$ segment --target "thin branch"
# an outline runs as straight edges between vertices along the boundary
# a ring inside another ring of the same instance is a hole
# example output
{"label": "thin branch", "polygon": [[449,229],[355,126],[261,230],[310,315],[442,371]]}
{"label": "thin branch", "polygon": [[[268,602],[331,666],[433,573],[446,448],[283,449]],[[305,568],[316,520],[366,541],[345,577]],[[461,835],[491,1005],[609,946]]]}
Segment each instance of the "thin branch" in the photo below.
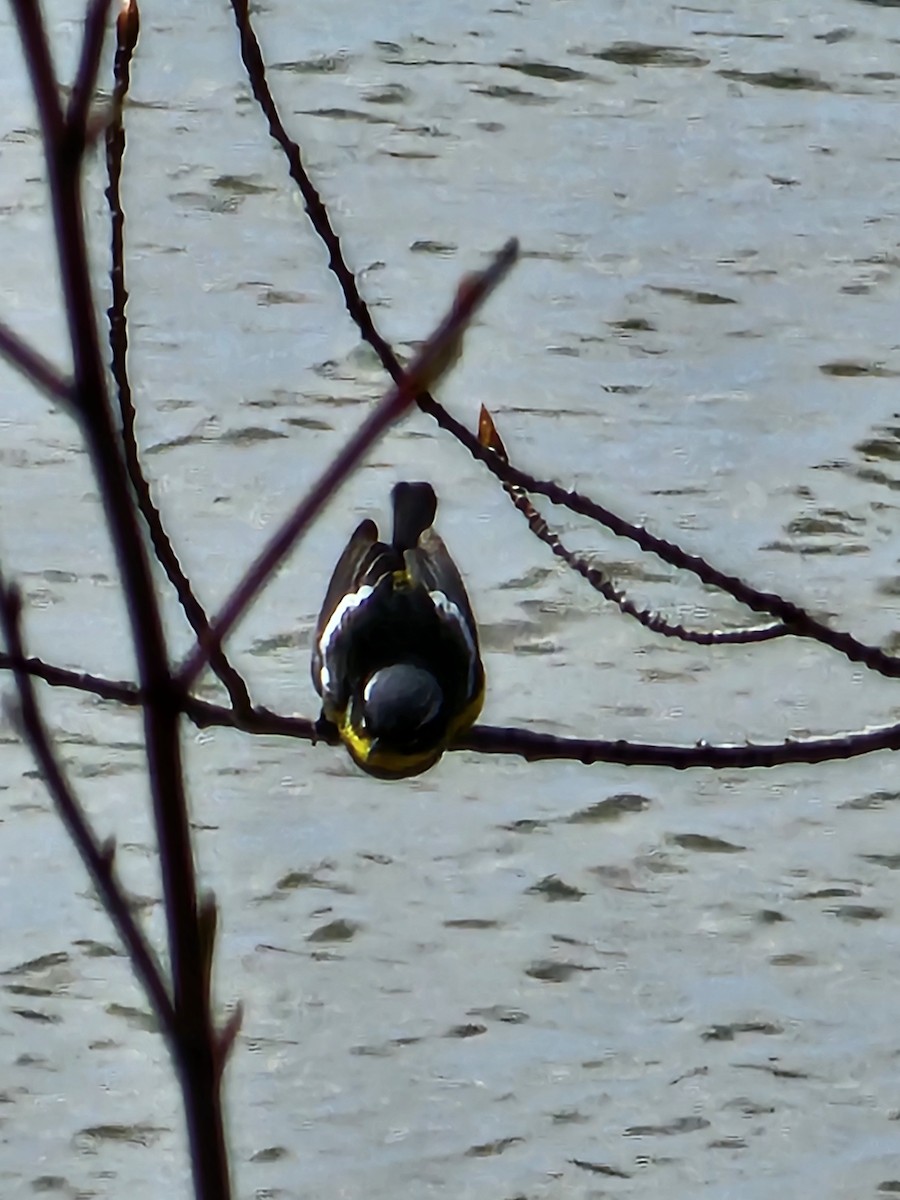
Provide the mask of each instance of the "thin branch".
{"label": "thin branch", "polygon": [[31,78],[39,119],[49,151],[51,147],[56,151],[64,132],[64,118],[57,78],[50,51],[40,7],[36,0],[11,0],[23,45],[24,56]]}
{"label": "thin branch", "polygon": [[72,398],[72,382],[68,380],[39,352],[18,336],[8,325],[0,320],[0,355],[19,370],[32,384],[51,399],[65,407],[70,407]]}
{"label": "thin branch", "polygon": [[740,578],[719,570],[701,556],[686,552],[679,546],[629,523],[576,491],[567,491],[552,481],[538,480],[515,468],[500,463],[494,473],[506,482],[545,496],[551,501],[598,522],[615,534],[635,542],[641,549],[653,553],[672,566],[692,573],[705,584],[719,589],[754,611],[769,614],[787,627],[791,635],[815,640],[837,651],[852,662],[857,662],[882,675],[893,678],[900,678],[900,658],[887,654],[879,648],[862,642],[846,631],[831,629],[800,606],[778,594],[758,590]]}
{"label": "thin branch", "polygon": [[[863,756],[878,751],[900,749],[900,723],[870,729],[770,743],[730,745],[701,741],[692,746],[552,736],[521,728],[476,726],[449,749],[521,757],[531,762],[548,759],[577,761],[585,764],[606,762],[620,765],[720,769],[751,769],[801,763],[817,763]],[[230,728],[254,735],[277,736],[335,746],[341,745],[336,730],[307,718],[282,715],[260,706],[245,714],[190,696],[183,697],[184,713],[198,729]],[[31,657],[20,665],[22,670],[55,686],[65,686],[130,706],[141,705],[141,692],[134,683],[110,680],[57,668]],[[13,666],[11,657],[0,653],[0,669]]]}
{"label": "thin branch", "polygon": [[87,132],[88,116],[97,81],[109,12],[113,0],[90,0],[85,17],[81,54],[70,96],[65,121],[70,136],[83,144]]}
{"label": "thin branch", "polygon": [[[703,557],[685,552],[681,547],[627,521],[579,492],[568,490],[553,481],[536,478],[506,462],[483,445],[430,394],[422,392],[417,404],[503,483],[540,495],[607,528],[613,534],[630,540],[672,566],[690,572],[707,585],[718,588],[756,612],[765,613],[789,627],[792,634],[816,640],[876,672],[891,678],[900,678],[900,659],[862,642],[845,631],[833,631],[798,605],[776,594],[760,591],[737,577],[718,570]],[[403,370],[390,344],[381,335],[343,257],[340,243],[321,198],[304,169],[299,145],[288,136],[268,86],[262,54],[250,21],[248,0],[231,0],[240,39],[242,57],[253,94],[266,118],[271,135],[284,152],[291,176],[299,187],[314,230],[329,251],[329,265],[342,289],[346,310],[395,382]]]}
{"label": "thin branch", "polygon": [[711,744],[703,742],[690,746],[569,738],[508,728],[477,726],[455,744],[454,749],[467,749],[485,753],[517,754],[529,762],[548,760],[573,760],[588,765],[600,762],[631,766],[662,766],[681,770],[690,768],[743,769],[817,763],[854,758],[883,750],[900,751],[900,725],[895,724],[858,733],[840,734],[817,738],[806,738],[766,744]]}
{"label": "thin branch", "polygon": [[159,962],[134,917],[129,901],[116,876],[114,848],[99,841],[57,758],[38,706],[31,672],[27,668],[21,633],[21,593],[13,586],[8,586],[0,573],[0,617],[18,690],[22,733],[36,760],[45,783],[65,827],[81,856],[106,909],[127,950],[164,1033],[170,1041],[175,1037],[176,1021],[171,999]]}
{"label": "thin branch", "polygon": [[410,408],[422,390],[433,385],[456,361],[460,353],[464,332],[476,312],[505,276],[518,257],[518,243],[512,238],[497,254],[486,270],[463,279],[449,313],[421,348],[399,383],[379,403],[342,449],[307,495],[286,519],[248,569],[212,623],[210,635],[190,654],[179,672],[177,681],[182,691],[187,692],[203,668],[212,650],[220,645],[309,526],[379,437]]}
{"label": "thin branch", "polygon": [[133,682],[110,680],[87,673],[74,671],[48,664],[34,656],[22,662],[14,660],[12,655],[0,652],[0,669],[14,669],[24,671],[34,678],[38,678],[52,686],[64,687],[90,694],[102,699],[116,702],[126,706],[139,707],[143,702],[139,687]]}
{"label": "thin branch", "polygon": [[657,611],[640,607],[615,585],[604,570],[568,548],[535,507],[526,493],[520,489],[507,489],[515,508],[523,514],[532,532],[559,558],[584,579],[599,594],[616,605],[623,614],[632,618],[653,633],[690,644],[706,646],[758,644],[790,635],[793,631],[782,623],[775,622],[729,630],[699,630],[670,620]]}
{"label": "thin branch", "polygon": [[[127,311],[128,295],[125,277],[124,236],[125,216],[121,201],[120,185],[126,140],[123,111],[130,84],[130,68],[139,33],[139,15],[136,2],[127,2],[118,16],[111,119],[105,131],[108,184],[106,191],[111,227],[111,304],[107,311],[112,374],[115,382],[121,423],[120,433],[126,468],[143,518],[148,529],[154,553],[174,588],[183,611],[200,643],[209,636],[209,622],[171,543],[141,465],[136,434],[136,417],[127,363],[128,339]],[[252,705],[247,685],[219,647],[211,653],[210,665],[224,685],[235,708],[249,711]]]}
{"label": "thin branch", "polygon": [[[556,531],[551,528],[522,488],[504,483],[503,487],[518,511],[523,515],[533,534],[602,596],[616,605],[622,613],[635,619],[652,632],[692,644],[711,645],[760,643],[784,636],[791,631],[781,623],[730,630],[701,631],[670,621],[657,612],[637,606],[608,576],[602,569],[566,547]],[[508,462],[507,451],[488,409],[482,404],[479,418],[478,433],[479,443],[495,452],[502,461]]]}
{"label": "thin branch", "polygon": [[[520,728],[477,725],[448,749],[520,757],[529,762],[548,760],[573,761],[588,765],[602,762],[627,766],[652,766],[679,769],[753,769],[844,760],[886,750],[900,751],[900,723],[818,737],[791,738],[772,743],[723,744],[700,741],[692,745],[634,742],[621,739],[590,739],[550,735]],[[300,718],[282,716],[263,708],[255,708],[248,722],[229,710],[191,700],[190,718],[201,728],[222,725],[252,733],[287,737],[339,745],[339,739],[333,730],[323,731],[318,723]]]}
{"label": "thin branch", "polygon": [[304,167],[300,147],[287,133],[268,85],[262,53],[250,19],[249,0],[230,0],[239,36],[241,55],[253,95],[266,119],[270,134],[284,152],[290,175],[297,185],[313,228],[325,246],[329,256],[328,266],[336,277],[342,292],[346,308],[365,340],[372,347],[395,384],[402,378],[403,368],[389,343],[380,335],[358,290],[354,276],[347,266],[338,236],[331,223],[327,209]]}
{"label": "thin branch", "polygon": [[203,975],[196,969],[202,954],[195,873],[180,745],[180,696],[172,678],[150,563],[117,439],[101,353],[86,245],[81,190],[84,142],[65,138],[57,82],[50,62],[46,33],[36,0],[11,0],[23,43],[41,125],[62,285],[74,366],[73,398],[82,424],[123,585],[142,692],[149,781],[158,840],[178,1035],[172,1050],[184,1097],[195,1189],[199,1200],[228,1200],[230,1186],[221,1101],[217,1035],[213,1027],[210,1000]]}

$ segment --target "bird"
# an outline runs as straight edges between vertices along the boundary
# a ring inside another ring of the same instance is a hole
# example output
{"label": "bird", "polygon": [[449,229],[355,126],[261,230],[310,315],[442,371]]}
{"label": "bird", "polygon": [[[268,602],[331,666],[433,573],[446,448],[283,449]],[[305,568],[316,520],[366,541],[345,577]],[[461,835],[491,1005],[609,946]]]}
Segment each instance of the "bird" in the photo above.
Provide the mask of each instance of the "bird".
{"label": "bird", "polygon": [[358,767],[379,779],[396,780],[420,774],[435,764],[448,746],[474,723],[484,703],[485,679],[476,622],[459,570],[433,527],[438,498],[429,482],[403,482],[392,488],[393,528],[390,542],[380,541],[376,522],[366,518],[356,528],[335,566],[315,629],[311,668],[313,684],[322,700],[322,723],[334,727]]}

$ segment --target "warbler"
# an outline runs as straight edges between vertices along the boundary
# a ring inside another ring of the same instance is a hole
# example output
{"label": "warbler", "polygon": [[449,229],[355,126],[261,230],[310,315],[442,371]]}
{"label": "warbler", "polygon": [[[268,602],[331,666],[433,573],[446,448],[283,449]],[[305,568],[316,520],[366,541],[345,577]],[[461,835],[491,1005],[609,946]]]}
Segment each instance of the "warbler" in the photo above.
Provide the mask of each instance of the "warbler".
{"label": "warbler", "polygon": [[369,774],[386,780],[417,775],[434,765],[454,738],[474,724],[484,702],[485,679],[475,620],[460,573],[433,525],[438,500],[427,482],[400,482],[392,489],[393,529],[390,544],[380,541],[376,524],[367,518],[357,527],[335,567],[316,626],[312,658],[312,681],[322,700],[323,719],[334,725],[355,762]]}

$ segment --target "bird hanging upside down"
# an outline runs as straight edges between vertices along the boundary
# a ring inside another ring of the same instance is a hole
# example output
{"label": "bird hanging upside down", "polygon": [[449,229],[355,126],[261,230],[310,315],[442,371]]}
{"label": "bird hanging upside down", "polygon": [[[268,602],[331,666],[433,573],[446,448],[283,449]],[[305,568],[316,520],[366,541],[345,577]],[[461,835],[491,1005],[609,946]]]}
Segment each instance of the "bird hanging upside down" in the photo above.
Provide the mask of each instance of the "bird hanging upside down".
{"label": "bird hanging upside down", "polygon": [[438,502],[430,484],[400,482],[392,490],[393,532],[391,543],[379,542],[376,524],[367,518],[358,527],[337,562],[316,627],[312,659],[312,681],[323,702],[323,718],[334,725],[356,763],[370,774],[383,779],[397,779],[419,774],[435,764],[450,743],[473,724],[483,705],[485,682],[475,621],[462,579],[442,540],[432,528]]}

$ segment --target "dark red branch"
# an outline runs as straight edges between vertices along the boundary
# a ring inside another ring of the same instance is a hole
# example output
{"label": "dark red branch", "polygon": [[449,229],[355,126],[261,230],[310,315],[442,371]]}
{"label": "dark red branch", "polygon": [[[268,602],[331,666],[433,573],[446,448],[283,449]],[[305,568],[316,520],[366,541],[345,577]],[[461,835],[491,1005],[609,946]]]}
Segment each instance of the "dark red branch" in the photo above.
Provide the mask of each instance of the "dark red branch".
{"label": "dark red branch", "polygon": [[248,569],[212,623],[209,636],[189,655],[178,675],[179,687],[186,693],[199,674],[213,649],[219,646],[336,491],[357,466],[365,454],[393,423],[409,409],[423,389],[433,385],[454,363],[460,352],[463,334],[482,304],[503,279],[518,257],[518,243],[512,238],[495,256],[492,263],[483,271],[465,278],[447,315],[421,348],[398,384],[384,397],[351,437],[306,496],[286,519]]}
{"label": "dark red branch", "polygon": [[87,129],[72,131],[64,122],[43,21],[36,0],[12,0],[39,114],[66,315],[74,365],[73,406],[78,414],[101,498],[125,594],[141,688],[149,779],[160,858],[178,1035],[172,1046],[184,1098],[196,1194],[200,1200],[228,1200],[230,1185],[222,1116],[217,1041],[203,974],[196,969],[204,954],[199,920],[196,883],[182,765],[179,723],[182,699],[172,678],[150,563],[114,426],[101,353],[85,236],[81,195],[81,174]]}
{"label": "dark red branch", "polygon": [[[630,742],[622,739],[593,739],[552,736],[520,728],[476,726],[450,749],[520,757],[532,762],[548,759],[666,767],[751,769],[801,763],[816,763],[857,757],[877,751],[900,749],[900,723],[869,730],[759,744],[724,745],[702,741],[692,746]],[[183,700],[184,714],[199,728],[232,728],[253,735],[279,736],[335,746],[340,742],[334,730],[309,719],[278,714],[259,706],[244,714],[188,695]],[[22,664],[22,670],[54,686],[65,686],[129,706],[141,705],[141,690],[131,682],[110,680],[57,668],[32,657]],[[0,669],[13,666],[11,657],[0,653]]]}
{"label": "dark red branch", "polygon": [[64,825],[82,858],[100,897],[128,953],[166,1036],[171,1039],[175,1032],[175,1013],[159,962],[135,920],[127,896],[121,887],[115,873],[114,849],[111,844],[104,844],[95,835],[54,750],[37,702],[31,669],[25,657],[21,634],[21,596],[17,589],[7,585],[0,574],[0,618],[18,691],[22,732],[38,764],[42,777]]}
{"label": "dark red branch", "polygon": [[[674,567],[691,572],[705,584],[720,589],[754,611],[767,614],[789,627],[792,634],[816,640],[874,671],[891,678],[900,678],[900,660],[860,641],[845,631],[833,631],[798,605],[774,593],[760,591],[735,576],[720,571],[702,557],[630,523],[608,509],[576,491],[570,491],[555,482],[531,476],[479,444],[478,439],[426,392],[418,397],[418,406],[457,439],[503,483],[536,493],[607,528],[613,534],[630,540]],[[260,47],[251,24],[247,0],[232,0],[243,60],[252,91],[268,123],[270,133],[285,154],[290,174],[301,192],[313,228],[329,252],[329,265],[342,289],[346,310],[395,382],[403,370],[391,346],[378,331],[343,256],[340,243],[322,200],[305,170],[299,145],[288,136],[269,88]]]}
{"label": "dark red branch", "polygon": [[[202,642],[209,634],[209,623],[205,610],[196,597],[165,529],[140,462],[136,433],[136,417],[127,363],[128,339],[127,312],[128,293],[125,278],[124,235],[125,216],[121,201],[120,185],[126,140],[122,107],[129,91],[131,62],[139,31],[139,19],[136,4],[122,10],[117,23],[117,42],[114,64],[113,115],[106,129],[106,156],[108,183],[106,194],[110,215],[111,239],[111,304],[107,311],[112,370],[121,421],[120,435],[127,470],[141,514],[148,529],[154,553],[174,588],[182,609],[198,640]],[[228,660],[220,646],[211,650],[210,665],[224,685],[235,708],[248,711],[252,706],[246,683]]]}
{"label": "dark red branch", "polygon": [[[701,631],[670,621],[657,612],[640,608],[619,589],[602,569],[565,546],[557,532],[551,528],[522,488],[503,483],[504,489],[518,511],[523,515],[532,533],[604,598],[615,604],[626,615],[630,616],[652,632],[692,644],[709,645],[758,643],[784,636],[790,631],[780,623],[727,631],[723,630]],[[478,439],[481,445],[492,450],[502,461],[508,462],[507,451],[488,409],[482,405],[479,418]]]}
{"label": "dark red branch", "polygon": [[65,122],[70,136],[83,137],[87,129],[90,106],[94,95],[105,36],[107,22],[112,0],[90,0],[86,12],[81,53],[70,96]]}
{"label": "dark red branch", "polygon": [[13,365],[36,387],[57,403],[69,406],[72,396],[72,385],[42,354],[20,338],[4,323],[0,321],[0,354]]}

